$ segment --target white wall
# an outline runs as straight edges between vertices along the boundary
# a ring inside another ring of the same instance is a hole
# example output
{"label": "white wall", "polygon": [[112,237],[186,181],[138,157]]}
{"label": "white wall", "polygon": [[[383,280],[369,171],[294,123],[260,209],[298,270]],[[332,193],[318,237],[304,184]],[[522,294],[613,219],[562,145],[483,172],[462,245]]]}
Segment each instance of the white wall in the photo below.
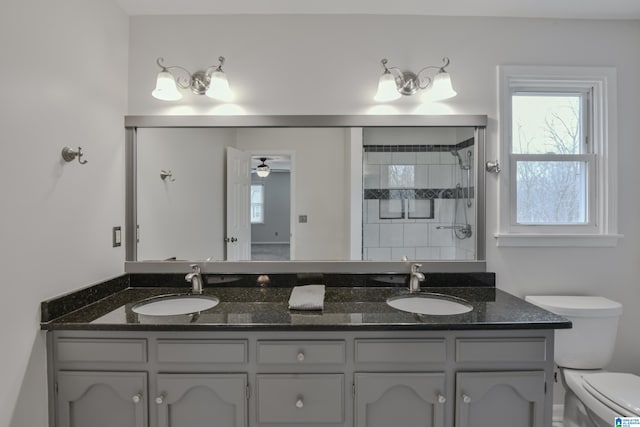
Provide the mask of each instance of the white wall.
{"label": "white wall", "polygon": [[[124,248],[111,248],[111,226],[124,225],[124,140],[123,119],[127,105],[128,18],[109,2],[94,0],[9,0],[3,2],[0,17],[0,78],[3,87],[0,105],[0,139],[3,153],[0,157],[2,207],[0,211],[0,264],[3,292],[0,302],[0,337],[3,343],[0,361],[0,426],[27,427],[42,427],[47,425],[46,367],[44,333],[39,331],[39,303],[46,299],[123,273]],[[63,163],[60,152],[64,146],[82,147],[88,164]]]}
{"label": "white wall", "polygon": [[[235,134],[234,129],[208,129],[204,128],[182,129],[139,129],[138,134],[138,223],[140,227],[140,241],[138,245],[138,260],[175,258],[180,259],[203,260],[209,258],[216,260],[224,260],[224,242],[226,146],[234,146]],[[172,178],[161,179],[160,170],[172,171]]]}
{"label": "white wall", "polygon": [[496,229],[497,207],[496,190],[499,177],[487,176],[487,260],[489,270],[497,273],[498,286],[519,295],[534,293],[568,293],[601,294],[623,302],[625,306],[613,367],[640,373],[640,346],[635,328],[640,321],[640,312],[634,305],[640,303],[640,224],[637,213],[640,209],[637,189],[640,173],[637,163],[640,156],[640,127],[637,117],[640,106],[640,51],[636,48],[640,35],[640,23],[636,21],[609,21],[426,17],[422,16],[347,16],[265,16],[135,17],[131,20],[129,113],[134,114],[207,114],[229,112],[208,99],[187,94],[180,103],[166,104],[148,95],[155,85],[156,57],[163,56],[168,64],[179,64],[195,70],[213,64],[218,54],[227,56],[226,70],[231,84],[238,95],[237,110],[250,114],[359,114],[376,112],[372,99],[381,70],[379,62],[384,56],[394,65],[415,71],[425,65],[438,64],[442,56],[450,56],[452,63],[450,70],[458,96],[442,107],[421,108],[416,97],[402,99],[385,111],[393,113],[447,112],[489,115],[487,159],[496,158],[498,152],[496,84],[496,65],[504,64],[615,66],[618,71],[620,230],[625,236],[616,248],[550,249],[496,248],[492,237]]}

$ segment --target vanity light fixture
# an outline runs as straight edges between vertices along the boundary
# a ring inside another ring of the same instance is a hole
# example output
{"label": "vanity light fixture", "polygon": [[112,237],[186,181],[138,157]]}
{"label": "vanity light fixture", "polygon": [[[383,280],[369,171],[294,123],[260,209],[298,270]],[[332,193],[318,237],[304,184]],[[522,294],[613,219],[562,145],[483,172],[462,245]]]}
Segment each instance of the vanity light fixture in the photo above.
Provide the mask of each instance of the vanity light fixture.
{"label": "vanity light fixture", "polygon": [[[450,76],[446,69],[450,63],[449,58],[444,57],[442,66],[426,66],[416,73],[409,71],[403,71],[396,67],[387,67],[388,59],[382,59],[381,62],[384,71],[379,80],[378,87],[374,100],[381,102],[386,102],[398,99],[403,95],[411,96],[415,94],[422,89],[428,89],[424,92],[423,101],[439,101],[451,98],[457,95],[457,92],[453,89]],[[434,70],[438,70],[432,75],[428,74]]]}
{"label": "vanity light fixture", "polygon": [[[227,102],[232,101],[234,97],[229,85],[226,75],[222,69],[225,59],[224,57],[220,56],[218,65],[211,66],[205,70],[199,70],[192,74],[186,68],[179,66],[165,66],[163,63],[165,58],[159,57],[156,62],[161,69],[157,76],[156,88],[152,91],[152,96],[158,99],[168,101],[180,100],[182,95],[178,88],[186,89],[190,88],[192,92],[198,95],[205,95],[211,98]],[[182,75],[175,75],[177,71]]]}
{"label": "vanity light fixture", "polygon": [[264,162],[268,159],[265,157],[261,157],[260,159],[262,163],[260,165],[256,166],[256,173],[259,177],[264,178],[268,177],[271,171],[271,168]]}

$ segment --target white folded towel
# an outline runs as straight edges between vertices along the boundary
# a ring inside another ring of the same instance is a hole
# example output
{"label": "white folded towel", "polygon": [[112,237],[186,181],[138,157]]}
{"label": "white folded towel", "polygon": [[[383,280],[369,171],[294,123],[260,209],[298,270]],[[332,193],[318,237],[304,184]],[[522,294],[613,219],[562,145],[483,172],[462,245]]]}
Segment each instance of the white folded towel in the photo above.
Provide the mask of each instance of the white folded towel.
{"label": "white folded towel", "polygon": [[289,300],[289,309],[300,310],[323,310],[325,290],[325,285],[306,285],[304,286],[297,286],[293,288]]}

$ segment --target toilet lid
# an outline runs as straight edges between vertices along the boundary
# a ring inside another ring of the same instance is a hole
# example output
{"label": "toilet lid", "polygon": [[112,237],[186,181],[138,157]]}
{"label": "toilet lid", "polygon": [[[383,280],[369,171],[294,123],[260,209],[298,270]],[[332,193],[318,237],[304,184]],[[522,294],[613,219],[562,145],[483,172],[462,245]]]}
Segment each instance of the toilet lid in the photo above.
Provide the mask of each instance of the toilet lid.
{"label": "toilet lid", "polygon": [[585,388],[595,397],[604,403],[611,402],[630,413],[629,415],[640,416],[640,377],[629,373],[618,373],[602,372],[600,373],[588,374],[583,376]]}

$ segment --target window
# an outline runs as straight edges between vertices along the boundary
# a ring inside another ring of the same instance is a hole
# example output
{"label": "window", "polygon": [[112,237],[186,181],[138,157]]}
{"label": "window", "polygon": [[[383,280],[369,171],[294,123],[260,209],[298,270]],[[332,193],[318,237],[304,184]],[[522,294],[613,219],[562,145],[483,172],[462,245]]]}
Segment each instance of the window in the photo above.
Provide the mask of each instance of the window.
{"label": "window", "polygon": [[508,185],[500,187],[500,212],[498,246],[613,246],[617,241],[615,211],[617,199],[615,173],[615,70],[607,68],[563,67],[527,67],[508,66],[499,68],[502,174]]}
{"label": "window", "polygon": [[265,198],[264,191],[264,184],[251,184],[250,207],[250,214],[251,224],[263,224],[265,220],[264,217],[264,202]]}

